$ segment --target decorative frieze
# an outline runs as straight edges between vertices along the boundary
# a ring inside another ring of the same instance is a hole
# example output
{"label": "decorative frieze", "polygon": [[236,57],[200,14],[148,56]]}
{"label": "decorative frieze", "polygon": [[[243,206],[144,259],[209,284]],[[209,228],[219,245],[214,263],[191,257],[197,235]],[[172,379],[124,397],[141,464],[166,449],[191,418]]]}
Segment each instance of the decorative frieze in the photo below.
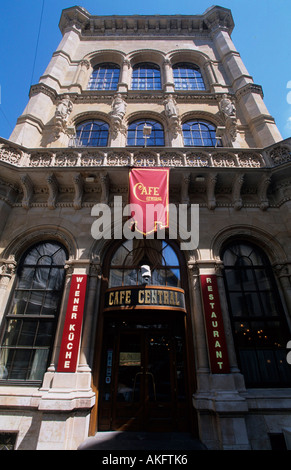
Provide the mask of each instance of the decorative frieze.
{"label": "decorative frieze", "polygon": [[275,147],[271,150],[269,154],[274,166],[280,165],[291,161],[291,147],[283,146],[280,145]]}
{"label": "decorative frieze", "polygon": [[129,165],[148,166],[167,166],[204,167],[249,168],[277,167],[291,161],[291,139],[285,140],[286,144],[277,144],[265,150],[261,149],[230,149],[205,147],[201,148],[174,147],[170,148],[160,147],[145,149],[134,147],[127,147],[126,149],[110,147],[98,148],[84,148],[40,149],[17,149],[6,141],[2,143],[0,138],[0,160],[13,166],[22,167],[40,167],[44,168],[57,167],[64,167],[125,166]]}

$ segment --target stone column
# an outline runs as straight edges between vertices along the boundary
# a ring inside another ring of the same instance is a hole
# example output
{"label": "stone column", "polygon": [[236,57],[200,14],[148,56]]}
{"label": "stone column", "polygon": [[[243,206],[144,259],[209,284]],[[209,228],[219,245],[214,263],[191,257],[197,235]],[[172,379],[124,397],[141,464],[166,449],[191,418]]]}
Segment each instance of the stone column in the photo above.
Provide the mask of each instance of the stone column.
{"label": "stone column", "polygon": [[191,284],[190,293],[192,307],[191,311],[192,315],[192,319],[195,349],[196,361],[197,375],[198,389],[200,378],[203,382],[203,374],[209,374],[209,363],[207,345],[204,324],[204,318],[201,292],[199,274],[199,268],[197,264],[193,264],[190,260],[188,267],[190,274],[189,279]]}
{"label": "stone column", "polygon": [[[200,304],[200,321],[199,330],[197,327],[197,310],[195,317],[195,325],[196,331],[195,340],[198,345],[198,351],[203,350],[203,354],[198,355],[199,366],[197,372],[198,389],[193,398],[193,404],[198,413],[200,432],[200,438],[206,445],[210,449],[249,449],[249,444],[246,427],[245,416],[248,410],[247,402],[240,394],[241,384],[236,378],[235,370],[237,371],[235,359],[232,354],[232,347],[230,341],[230,334],[228,322],[225,322],[226,315],[225,306],[225,300],[222,294],[222,287],[221,270],[217,268],[217,264],[215,260],[205,259],[197,262],[196,273],[197,281],[195,296],[200,297],[195,302]],[[226,335],[227,345],[229,360],[232,369],[230,373],[215,374],[210,372],[204,317],[202,303],[202,298],[199,279],[199,275],[217,275],[218,271],[218,276],[217,280],[219,292],[219,297],[223,318],[223,325]]]}
{"label": "stone column", "polygon": [[[88,71],[90,67],[90,64],[88,60],[82,60],[78,65],[76,74],[74,82],[78,87],[80,90],[78,91],[82,91],[82,90],[87,88],[88,75]],[[71,91],[75,91],[74,88],[74,83],[71,88]]]}
{"label": "stone column", "polygon": [[[55,372],[57,368],[57,364],[60,350],[61,344],[66,313],[69,296],[72,275],[73,273],[73,267],[70,263],[65,266],[66,272],[64,285],[62,302],[60,308],[58,322],[58,327],[56,332],[54,346],[50,364],[48,368],[48,372]],[[45,384],[45,379],[44,382]]]}
{"label": "stone column", "polygon": [[289,316],[290,319],[291,311],[291,267],[289,263],[283,264],[278,264],[274,266],[274,269],[277,275],[281,288],[282,293],[288,310]]}
{"label": "stone column", "polygon": [[128,60],[124,60],[121,71],[121,73],[117,91],[120,93],[126,93],[130,87],[129,79],[129,75],[130,63]]}
{"label": "stone column", "polygon": [[210,60],[208,60],[203,66],[204,71],[211,89],[211,91],[215,92],[219,90],[216,90],[215,85],[219,86],[217,78],[216,78],[214,70],[212,64]]}
{"label": "stone column", "polygon": [[91,371],[92,363],[94,354],[92,345],[93,345],[96,334],[97,317],[99,313],[97,307],[99,306],[100,296],[100,278],[101,268],[99,263],[91,265],[90,274],[87,285],[86,302],[85,308],[86,306],[85,314],[83,319],[82,338],[79,360],[78,369],[77,367],[78,372],[84,372]]}
{"label": "stone column", "polygon": [[[230,368],[231,372],[235,373],[239,373],[235,349],[233,340],[232,331],[227,301],[224,282],[223,275],[223,263],[218,263],[215,268],[218,289],[221,307],[222,314],[225,333],[228,349],[228,353]],[[241,385],[243,386],[243,382]]]}
{"label": "stone column", "polygon": [[164,81],[165,79],[164,87],[164,91],[169,93],[173,93],[175,89],[174,82],[173,73],[171,64],[170,60],[165,60],[164,63]]}
{"label": "stone column", "polygon": [[0,322],[1,322],[5,312],[12,287],[13,287],[15,276],[16,274],[17,264],[13,256],[12,256],[5,260],[1,260],[0,263],[1,264],[0,269]]}

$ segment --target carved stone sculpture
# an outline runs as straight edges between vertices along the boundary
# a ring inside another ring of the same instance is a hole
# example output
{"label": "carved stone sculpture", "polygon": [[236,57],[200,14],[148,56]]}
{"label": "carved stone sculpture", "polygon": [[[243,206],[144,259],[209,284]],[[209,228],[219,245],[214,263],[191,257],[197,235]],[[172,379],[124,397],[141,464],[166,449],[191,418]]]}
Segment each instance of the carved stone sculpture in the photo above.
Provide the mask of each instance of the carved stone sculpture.
{"label": "carved stone sculpture", "polygon": [[68,118],[73,108],[73,104],[68,95],[65,95],[58,105],[57,105],[54,119],[55,127],[55,136],[56,140],[60,136],[61,132],[66,132],[66,129]]}
{"label": "carved stone sculpture", "polygon": [[112,131],[114,138],[116,138],[119,131],[121,130],[122,124],[123,119],[126,111],[126,107],[127,105],[125,101],[120,93],[116,93],[118,94],[113,98],[112,106],[112,110],[110,113]]}

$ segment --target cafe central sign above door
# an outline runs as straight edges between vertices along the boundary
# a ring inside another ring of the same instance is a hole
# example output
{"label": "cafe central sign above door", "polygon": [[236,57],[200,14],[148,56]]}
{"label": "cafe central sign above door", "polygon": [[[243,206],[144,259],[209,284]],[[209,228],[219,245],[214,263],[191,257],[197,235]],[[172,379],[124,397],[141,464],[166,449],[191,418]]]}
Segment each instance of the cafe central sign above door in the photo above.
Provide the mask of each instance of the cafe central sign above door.
{"label": "cafe central sign above door", "polygon": [[145,285],[141,286],[114,288],[108,289],[105,294],[105,310],[128,309],[168,309],[185,311],[185,301],[184,290],[177,288],[172,288],[164,286],[149,286]]}

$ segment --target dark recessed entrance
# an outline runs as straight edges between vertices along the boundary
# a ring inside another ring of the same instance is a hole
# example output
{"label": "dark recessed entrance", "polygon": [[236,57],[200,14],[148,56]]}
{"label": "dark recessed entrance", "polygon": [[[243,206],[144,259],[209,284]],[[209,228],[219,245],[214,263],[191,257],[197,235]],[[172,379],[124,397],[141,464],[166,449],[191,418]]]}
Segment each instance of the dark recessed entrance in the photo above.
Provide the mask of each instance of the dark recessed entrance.
{"label": "dark recessed entrance", "polygon": [[138,318],[129,315],[126,319],[120,319],[120,312],[105,320],[104,329],[104,345],[100,379],[99,412],[99,430],[163,431],[190,431],[188,391],[185,343],[185,337],[184,315],[167,311],[162,313],[157,311],[149,313],[138,311]]}
{"label": "dark recessed entrance", "polygon": [[196,388],[191,317],[189,313],[188,284],[184,258],[175,245],[166,240],[137,240],[133,239],[117,243],[110,248],[104,261],[102,280],[100,311],[96,334],[96,344],[93,377],[93,387],[96,392],[96,403],[91,413],[90,435],[95,435],[96,431],[106,431],[113,430],[159,432],[189,431],[197,435],[197,416],[190,399]]}

